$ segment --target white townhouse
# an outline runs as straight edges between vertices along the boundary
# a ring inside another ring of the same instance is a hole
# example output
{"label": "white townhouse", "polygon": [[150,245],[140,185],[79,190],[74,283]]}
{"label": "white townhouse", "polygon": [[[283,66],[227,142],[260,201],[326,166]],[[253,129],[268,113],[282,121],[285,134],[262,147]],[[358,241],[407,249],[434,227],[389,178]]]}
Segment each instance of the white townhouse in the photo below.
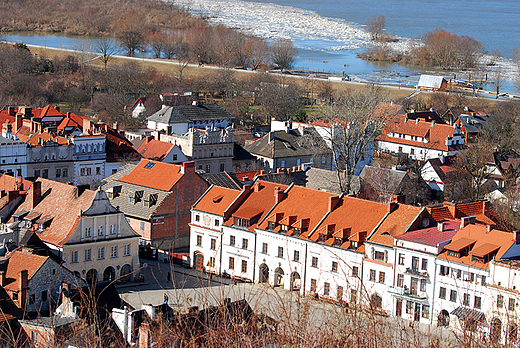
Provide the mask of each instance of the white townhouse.
{"label": "white townhouse", "polygon": [[460,228],[460,221],[451,219],[439,222],[433,227],[429,227],[405,233],[396,237],[394,246],[396,258],[393,285],[390,290],[394,298],[394,309],[392,314],[397,317],[426,324],[437,324],[438,313],[433,313],[434,303],[437,299],[435,291],[437,276],[436,268],[437,256],[451,240]]}
{"label": "white townhouse", "polygon": [[513,234],[495,229],[491,226],[475,224],[475,217],[466,217],[461,219],[461,228],[453,237],[450,243],[444,246],[444,250],[438,255],[436,266],[434,313],[437,317],[438,325],[459,329],[476,330],[485,334],[488,330],[487,313],[489,307],[488,290],[488,283],[490,279],[489,266],[491,260],[501,258],[513,243]]}

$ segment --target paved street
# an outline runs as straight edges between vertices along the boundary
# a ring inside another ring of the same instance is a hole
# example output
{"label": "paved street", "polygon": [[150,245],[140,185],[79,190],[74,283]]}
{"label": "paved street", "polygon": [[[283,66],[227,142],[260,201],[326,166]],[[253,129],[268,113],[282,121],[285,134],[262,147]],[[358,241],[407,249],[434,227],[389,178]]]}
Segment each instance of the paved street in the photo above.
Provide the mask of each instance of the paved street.
{"label": "paved street", "polygon": [[[241,299],[246,299],[255,312],[265,314],[277,320],[288,318],[295,322],[299,322],[304,315],[308,315],[312,320],[312,326],[319,327],[326,323],[338,322],[342,323],[351,320],[348,309],[342,308],[334,304],[308,297],[302,297],[296,292],[292,292],[264,284],[255,284],[239,282],[234,282],[229,279],[214,276],[195,270],[156,261],[141,260],[148,265],[142,270],[145,277],[145,283],[136,283],[122,284],[117,286],[122,298],[134,308],[140,308],[142,304],[158,305],[163,303],[165,293],[168,297],[168,304],[182,312],[187,308],[197,306],[201,309],[211,305],[218,305],[223,298],[229,298],[233,301]],[[440,346],[449,346],[458,342],[457,337],[449,330],[417,323],[413,326],[407,321],[391,317],[375,316],[375,320],[383,324],[385,335],[398,345],[405,341],[409,344],[411,340],[421,345],[430,345],[432,336],[439,337]]]}

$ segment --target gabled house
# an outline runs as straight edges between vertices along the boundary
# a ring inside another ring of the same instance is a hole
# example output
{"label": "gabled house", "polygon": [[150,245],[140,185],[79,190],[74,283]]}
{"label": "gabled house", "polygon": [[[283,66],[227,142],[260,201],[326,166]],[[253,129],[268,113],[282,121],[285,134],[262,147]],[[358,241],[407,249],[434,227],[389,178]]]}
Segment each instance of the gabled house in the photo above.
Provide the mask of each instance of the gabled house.
{"label": "gabled house", "polygon": [[188,158],[184,155],[179,146],[174,144],[153,139],[154,138],[146,137],[137,149],[137,152],[141,154],[144,158],[148,159],[162,162],[167,163],[180,163],[188,161]]}
{"label": "gabled house", "polygon": [[148,244],[152,247],[167,251],[189,247],[189,233],[190,211],[191,207],[207,189],[209,185],[204,179],[195,172],[195,166],[193,162],[185,162],[180,165],[171,164],[143,159],[137,166],[130,166],[106,179],[106,183],[102,185],[102,189],[106,191],[111,204],[118,207],[128,220],[130,225],[141,236],[141,244]]}
{"label": "gabled house", "polygon": [[132,112],[132,118],[138,118],[144,114],[148,111],[148,116],[152,112],[154,112],[161,108],[162,102],[161,98],[158,96],[149,96],[145,97],[141,97],[137,99],[130,109]]}
{"label": "gabled house", "polygon": [[447,81],[441,76],[437,76],[421,74],[418,84],[417,83],[417,88],[425,90],[440,91],[445,91],[447,88]]}
{"label": "gabled house", "polygon": [[464,144],[464,137],[458,125],[452,125],[440,124],[433,120],[428,122],[421,118],[410,119],[405,115],[399,114],[386,120],[382,133],[377,139],[380,151],[398,154],[406,154],[410,159],[425,161],[432,158],[451,156],[461,152]]}
{"label": "gabled house", "polygon": [[474,110],[466,107],[463,109],[450,109],[445,113],[444,118],[448,120],[452,124],[457,124],[461,129],[465,138],[465,143],[472,143],[476,142],[479,134],[483,131],[485,126],[489,119],[489,115],[483,110]]}
{"label": "gabled house", "polygon": [[457,169],[455,166],[455,158],[451,156],[449,157],[432,158],[426,161],[421,169],[421,177],[429,186],[433,190],[440,192],[450,191],[452,186],[457,180]]}
{"label": "gabled house", "polygon": [[494,152],[488,161],[487,166],[488,172],[490,173],[489,180],[492,180],[498,188],[503,188],[507,186],[515,185],[518,177],[520,174],[520,155],[513,150],[509,149],[510,150],[502,150]]}
{"label": "gabled house", "polygon": [[91,283],[102,280],[114,280],[127,281],[133,278],[133,272],[139,270],[138,253],[139,235],[132,229],[122,213],[110,204],[105,192],[86,190],[82,192],[74,186],[40,178],[33,183],[26,196],[25,200],[17,209],[10,221],[11,228],[17,230],[20,235],[30,232],[35,232],[38,238],[43,241],[53,255],[62,260],[62,264],[77,275]]}

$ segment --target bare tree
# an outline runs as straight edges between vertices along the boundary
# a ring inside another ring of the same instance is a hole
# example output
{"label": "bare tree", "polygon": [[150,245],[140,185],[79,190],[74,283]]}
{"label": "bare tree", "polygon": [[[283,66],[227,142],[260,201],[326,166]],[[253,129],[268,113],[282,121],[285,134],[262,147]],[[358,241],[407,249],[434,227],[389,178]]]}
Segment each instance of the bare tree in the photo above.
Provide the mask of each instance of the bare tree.
{"label": "bare tree", "polygon": [[102,54],[101,58],[104,65],[104,69],[106,70],[109,61],[112,57],[113,55],[117,53],[119,49],[117,44],[114,39],[110,38],[106,38],[97,41],[96,44],[95,48],[98,52]]}
{"label": "bare tree", "polygon": [[258,68],[266,63],[268,56],[269,48],[264,39],[251,37],[246,40],[244,46],[245,53],[247,60],[249,64],[253,70],[257,70]]}
{"label": "bare tree", "polygon": [[371,34],[372,40],[377,41],[381,40],[383,37],[383,31],[384,33],[386,19],[384,15],[379,15],[379,16],[371,18],[371,19],[367,21],[367,27],[370,34]]}
{"label": "bare tree", "polygon": [[142,21],[141,14],[131,11],[122,15],[119,20],[114,23],[114,29],[116,33],[116,37],[120,42],[121,46],[126,49],[129,55],[135,54],[135,51],[140,49],[143,45],[145,41],[144,38],[144,33],[145,29]]}
{"label": "bare tree", "polygon": [[371,86],[367,89],[362,91],[347,90],[328,105],[321,117],[327,125],[324,129],[325,141],[329,143],[333,152],[333,160],[337,174],[341,192],[350,193],[351,189],[351,180],[362,161],[373,154],[375,139],[381,132],[388,116],[388,108],[378,105],[386,99],[378,87]]}
{"label": "bare tree", "polygon": [[291,67],[294,61],[297,51],[293,44],[291,40],[285,39],[278,39],[272,44],[271,49],[271,57],[273,64],[277,66],[282,72],[287,69]]}

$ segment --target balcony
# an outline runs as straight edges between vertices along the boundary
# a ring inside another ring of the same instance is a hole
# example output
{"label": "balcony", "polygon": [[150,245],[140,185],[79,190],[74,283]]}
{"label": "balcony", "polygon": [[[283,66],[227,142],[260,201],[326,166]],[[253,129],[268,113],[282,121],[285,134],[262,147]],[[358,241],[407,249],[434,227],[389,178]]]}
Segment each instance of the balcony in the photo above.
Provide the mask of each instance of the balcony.
{"label": "balcony", "polygon": [[413,276],[425,278],[429,278],[429,276],[427,272],[426,271],[422,271],[416,270],[412,268],[406,268],[405,274],[411,275]]}
{"label": "balcony", "polygon": [[415,299],[423,300],[428,298],[427,294],[423,291],[411,290],[407,287],[403,288],[395,287],[393,287],[392,286],[388,288],[388,292],[392,294]]}

